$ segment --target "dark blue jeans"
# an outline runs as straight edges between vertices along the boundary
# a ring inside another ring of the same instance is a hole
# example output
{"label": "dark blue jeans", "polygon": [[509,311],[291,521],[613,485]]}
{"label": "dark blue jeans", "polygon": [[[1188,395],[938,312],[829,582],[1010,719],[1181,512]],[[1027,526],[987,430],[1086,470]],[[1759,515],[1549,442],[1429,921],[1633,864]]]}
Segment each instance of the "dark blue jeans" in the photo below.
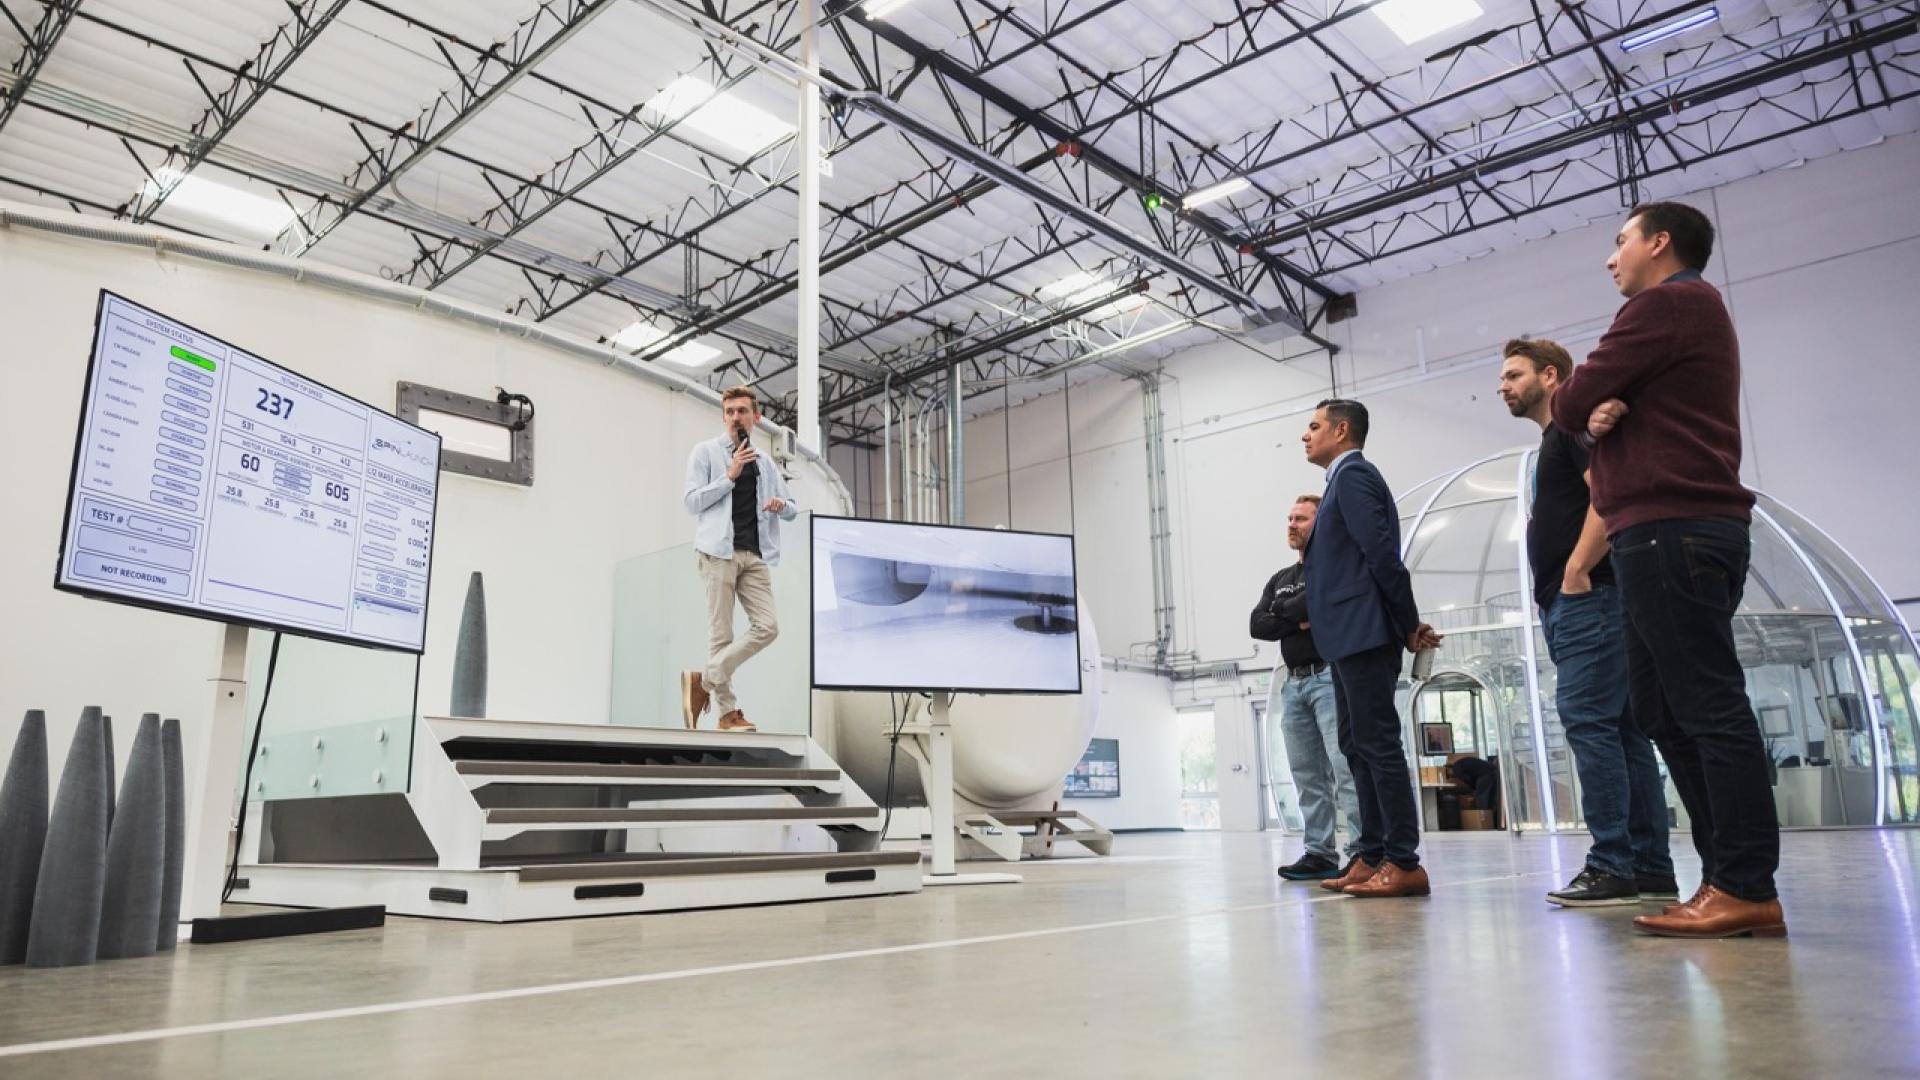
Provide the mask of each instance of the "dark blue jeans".
{"label": "dark blue jeans", "polygon": [[1763,901],[1776,897],[1774,878],[1779,858],[1779,830],[1765,746],[1748,697],[1732,624],[1743,594],[1752,549],[1748,524],[1723,517],[1660,520],[1625,529],[1611,537],[1613,564],[1624,601],[1630,693],[1635,720],[1658,747],[1690,818],[1693,841],[1703,864],[1703,880],[1740,899]]}
{"label": "dark blue jeans", "polygon": [[1625,642],[1618,589],[1605,583],[1584,594],[1558,596],[1544,614],[1544,630],[1557,676],[1556,705],[1580,781],[1582,813],[1593,841],[1586,863],[1602,872],[1623,878],[1672,876],[1664,786],[1650,741],[1635,725],[1630,715]]}
{"label": "dark blue jeans", "polygon": [[1362,832],[1356,853],[1372,864],[1385,859],[1408,871],[1419,866],[1419,827],[1411,776],[1402,740],[1402,726],[1393,697],[1405,654],[1400,644],[1393,643],[1333,661],[1339,748],[1348,761],[1359,803]]}

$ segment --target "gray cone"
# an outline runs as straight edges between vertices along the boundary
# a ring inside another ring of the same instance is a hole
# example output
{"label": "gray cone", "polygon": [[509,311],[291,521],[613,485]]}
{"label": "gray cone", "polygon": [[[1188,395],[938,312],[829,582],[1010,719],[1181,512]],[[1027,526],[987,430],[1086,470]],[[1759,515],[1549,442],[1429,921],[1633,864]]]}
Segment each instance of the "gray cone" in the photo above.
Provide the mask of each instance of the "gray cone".
{"label": "gray cone", "polygon": [[454,655],[450,711],[453,716],[479,718],[486,717],[488,673],[488,657],[485,596],[482,573],[474,571],[471,575],[460,622]]}
{"label": "gray cone", "polygon": [[110,830],[106,859],[106,878],[98,952],[101,959],[131,958],[151,955],[157,950],[159,917],[164,876],[165,812],[164,779],[158,714],[143,714],[131,750],[123,787]]}
{"label": "gray cone", "polygon": [[35,893],[26,960],[29,967],[56,967],[89,964],[96,959],[105,877],[108,830],[108,761],[101,709],[91,706],[84,709],[71,744],[51,812]]}
{"label": "gray cone", "polygon": [[21,963],[26,956],[35,889],[46,836],[48,811],[48,754],[45,715],[41,710],[26,711],[4,779],[0,781],[0,965]]}
{"label": "gray cone", "polygon": [[118,784],[118,779],[116,774],[117,760],[113,735],[112,717],[104,714],[101,719],[105,753],[106,775],[106,809],[109,829],[115,813]]}
{"label": "gray cone", "polygon": [[163,952],[173,950],[178,942],[178,925],[182,899],[186,822],[183,751],[180,724],[177,718],[168,718],[162,724],[160,737],[163,778],[165,833],[162,888],[157,933],[157,949]]}

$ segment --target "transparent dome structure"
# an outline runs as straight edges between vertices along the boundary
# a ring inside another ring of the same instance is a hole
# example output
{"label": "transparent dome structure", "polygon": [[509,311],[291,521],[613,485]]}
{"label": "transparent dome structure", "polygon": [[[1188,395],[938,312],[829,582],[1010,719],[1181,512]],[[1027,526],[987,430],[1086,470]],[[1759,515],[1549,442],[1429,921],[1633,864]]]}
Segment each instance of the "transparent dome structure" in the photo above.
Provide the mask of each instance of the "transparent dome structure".
{"label": "transparent dome structure", "polygon": [[[1898,609],[1861,566],[1821,529],[1766,494],[1756,492],[1750,571],[1735,630],[1748,688],[1773,764],[1775,801],[1784,827],[1861,827],[1920,823],[1920,656]],[[1523,446],[1443,473],[1404,493],[1398,500],[1405,556],[1422,616],[1447,636],[1428,679],[1402,686],[1402,714],[1410,725],[1408,742],[1421,765],[1440,766],[1445,758],[1420,756],[1419,724],[1448,723],[1455,754],[1473,754],[1499,762],[1505,827],[1554,831],[1582,827],[1578,781],[1554,704],[1555,678],[1532,593],[1524,545],[1535,448]],[[1436,797],[1423,790],[1424,827],[1435,828]],[[1669,785],[1669,803],[1682,827],[1685,813]],[[1431,769],[1429,790],[1443,785]]]}

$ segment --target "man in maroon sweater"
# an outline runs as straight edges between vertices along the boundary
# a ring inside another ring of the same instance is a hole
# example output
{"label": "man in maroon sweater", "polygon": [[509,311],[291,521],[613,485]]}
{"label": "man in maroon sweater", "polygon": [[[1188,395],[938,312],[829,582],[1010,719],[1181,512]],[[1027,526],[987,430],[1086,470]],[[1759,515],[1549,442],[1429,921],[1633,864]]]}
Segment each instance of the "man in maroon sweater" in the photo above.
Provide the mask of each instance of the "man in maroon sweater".
{"label": "man in maroon sweater", "polygon": [[1626,618],[1632,714],[1660,750],[1689,817],[1704,876],[1693,899],[1634,922],[1645,933],[1679,937],[1783,936],[1787,929],[1774,885],[1780,846],[1766,751],[1747,693],[1732,626],[1748,573],[1752,496],[1740,482],[1739,358],[1736,335],[1718,291],[1700,277],[1712,252],[1713,228],[1701,211],[1678,203],[1652,203],[1633,209],[1607,265],[1627,301],[1593,352],[1556,394],[1551,409],[1556,425],[1591,439],[1592,504],[1605,523]]}

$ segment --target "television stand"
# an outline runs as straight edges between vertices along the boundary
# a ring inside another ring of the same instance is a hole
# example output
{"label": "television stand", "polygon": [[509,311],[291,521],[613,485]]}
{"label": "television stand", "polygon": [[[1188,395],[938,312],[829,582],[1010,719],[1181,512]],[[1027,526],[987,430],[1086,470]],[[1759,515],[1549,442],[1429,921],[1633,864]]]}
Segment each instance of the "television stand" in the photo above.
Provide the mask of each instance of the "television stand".
{"label": "television stand", "polygon": [[900,732],[912,738],[907,749],[918,768],[927,798],[931,820],[932,866],[922,881],[925,886],[1020,883],[1023,879],[1020,875],[1008,873],[957,873],[955,868],[958,833],[954,803],[953,758],[949,709],[954,695],[948,692],[933,692],[925,720],[910,721]]}

